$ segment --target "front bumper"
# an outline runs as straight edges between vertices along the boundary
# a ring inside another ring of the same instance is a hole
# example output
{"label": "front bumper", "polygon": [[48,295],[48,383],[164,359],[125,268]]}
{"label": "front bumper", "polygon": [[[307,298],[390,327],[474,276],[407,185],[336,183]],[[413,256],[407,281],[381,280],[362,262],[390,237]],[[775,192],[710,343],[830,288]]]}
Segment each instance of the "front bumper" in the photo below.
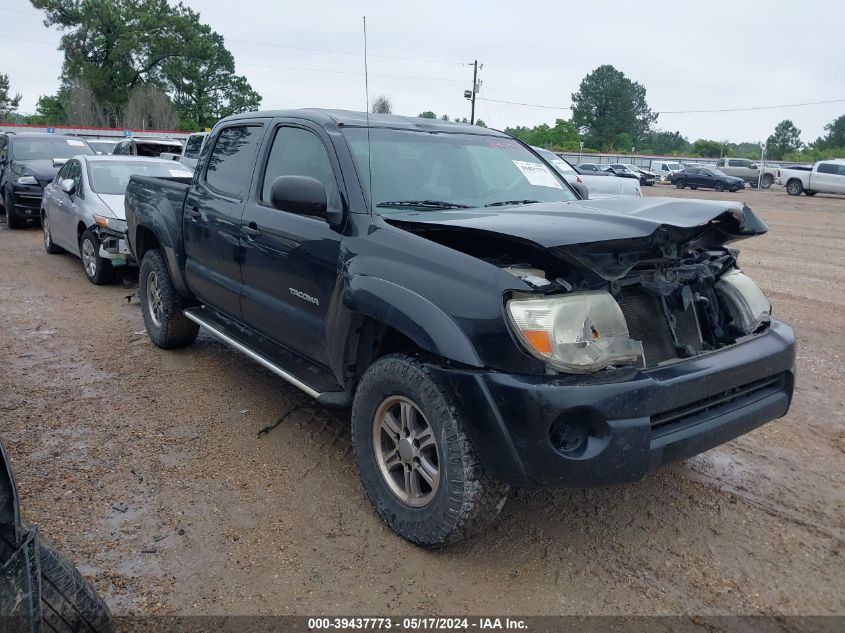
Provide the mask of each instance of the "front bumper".
{"label": "front bumper", "polygon": [[40,217],[41,204],[43,196],[43,188],[38,185],[16,185],[11,188],[12,200],[16,213],[23,216],[36,217]]}
{"label": "front bumper", "polygon": [[133,256],[132,256],[128,247],[128,242],[127,235],[121,232],[101,227],[96,227],[96,232],[100,241],[99,256],[109,260],[113,266],[118,266],[136,263]]}
{"label": "front bumper", "polygon": [[519,376],[495,372],[432,368],[452,390],[468,424],[467,431],[485,468],[504,481],[515,485],[574,486],[603,486],[633,482],[662,465],[696,455],[786,414],[791,402],[794,383],[795,338],[791,327],[775,320],[767,332],[728,348],[650,370],[620,370],[592,376]]}

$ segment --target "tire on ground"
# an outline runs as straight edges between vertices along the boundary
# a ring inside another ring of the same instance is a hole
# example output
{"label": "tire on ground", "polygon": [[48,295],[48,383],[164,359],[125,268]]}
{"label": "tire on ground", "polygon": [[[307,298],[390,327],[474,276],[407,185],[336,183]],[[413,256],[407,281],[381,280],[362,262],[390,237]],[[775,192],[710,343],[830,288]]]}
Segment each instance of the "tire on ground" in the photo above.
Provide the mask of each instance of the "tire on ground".
{"label": "tire on ground", "polygon": [[[147,333],[154,344],[163,349],[174,349],[189,346],[194,342],[198,334],[199,325],[184,316],[183,312],[188,306],[176,289],[171,278],[164,255],[160,249],[151,249],[145,254],[141,263],[139,278],[139,292],[143,317]],[[159,294],[160,304],[157,319],[152,315],[149,299],[149,290],[153,282]]]}
{"label": "tire on ground", "polygon": [[41,569],[41,596],[42,618],[45,624],[44,629],[61,633],[109,633],[115,631],[115,627],[110,610],[103,599],[73,564],[69,561],[46,539],[40,533],[36,535],[36,546]]}
{"label": "tire on ground", "polygon": [[48,254],[58,254],[64,252],[64,250],[53,242],[49,224],[46,216],[46,212],[42,209],[41,214],[41,220],[43,236],[43,239],[45,250]]}
{"label": "tire on ground", "polygon": [[786,188],[788,194],[795,196],[801,195],[803,191],[803,184],[798,180],[792,180],[787,183]]}
{"label": "tire on ground", "polygon": [[[115,271],[110,261],[104,258],[99,255],[100,242],[98,237],[92,229],[88,229],[82,235],[80,239],[80,255],[82,258],[84,272],[89,281],[96,285],[106,285],[114,282]],[[86,242],[90,244],[90,247],[93,254],[93,258],[96,268],[93,274],[90,273],[85,263],[84,256],[84,250],[86,246]]]}
{"label": "tire on ground", "polygon": [[17,229],[22,228],[25,224],[25,220],[21,218],[17,211],[15,210],[12,197],[10,193],[7,190],[4,195],[4,205],[6,212],[6,221],[8,229]]}
{"label": "tire on ground", "polygon": [[[509,487],[487,474],[475,453],[465,432],[463,417],[454,404],[450,395],[435,379],[419,357],[406,354],[397,354],[380,358],[367,369],[356,391],[352,412],[352,438],[356,462],[363,486],[378,515],[398,534],[409,541],[423,547],[441,547],[461,540],[482,529],[497,516],[507,498]],[[394,494],[382,474],[377,462],[373,434],[375,415],[380,405],[390,396],[402,396],[412,401],[424,416],[436,439],[439,475],[439,483],[430,501],[422,507],[410,507]]]}

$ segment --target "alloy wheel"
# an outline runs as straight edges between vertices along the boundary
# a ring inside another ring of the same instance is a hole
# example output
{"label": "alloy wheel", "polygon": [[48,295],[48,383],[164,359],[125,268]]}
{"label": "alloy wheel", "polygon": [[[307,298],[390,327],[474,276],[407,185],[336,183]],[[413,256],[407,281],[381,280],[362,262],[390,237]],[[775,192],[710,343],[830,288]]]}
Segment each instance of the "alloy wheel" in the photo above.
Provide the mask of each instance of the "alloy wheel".
{"label": "alloy wheel", "polygon": [[151,270],[148,275],[146,283],[146,298],[150,317],[156,327],[161,327],[162,323],[163,304],[161,288],[159,287],[157,275],[155,271]]}
{"label": "alloy wheel", "polygon": [[82,259],[84,268],[88,276],[93,279],[97,273],[97,268],[98,264],[96,251],[90,239],[84,238],[82,242]]}

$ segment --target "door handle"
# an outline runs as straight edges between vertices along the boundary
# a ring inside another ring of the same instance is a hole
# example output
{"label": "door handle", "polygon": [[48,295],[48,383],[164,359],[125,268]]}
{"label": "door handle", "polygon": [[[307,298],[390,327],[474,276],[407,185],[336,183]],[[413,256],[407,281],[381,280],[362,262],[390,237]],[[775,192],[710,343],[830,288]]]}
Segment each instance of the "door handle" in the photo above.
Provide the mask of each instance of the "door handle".
{"label": "door handle", "polygon": [[201,217],[201,213],[198,207],[194,206],[196,207],[191,208],[189,212],[190,216],[193,218],[198,219]]}
{"label": "door handle", "polygon": [[253,240],[261,234],[261,231],[257,229],[257,225],[255,222],[251,222],[247,225],[241,226],[241,231],[249,240]]}

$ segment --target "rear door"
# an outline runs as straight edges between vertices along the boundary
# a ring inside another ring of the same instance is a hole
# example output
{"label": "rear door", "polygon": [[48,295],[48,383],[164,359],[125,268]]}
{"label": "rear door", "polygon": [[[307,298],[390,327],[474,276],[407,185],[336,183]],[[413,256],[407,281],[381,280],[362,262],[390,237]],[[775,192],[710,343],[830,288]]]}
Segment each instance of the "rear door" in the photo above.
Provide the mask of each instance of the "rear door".
{"label": "rear door", "polygon": [[817,170],[811,174],[810,181],[810,190],[823,193],[845,193],[845,164],[830,162],[828,163],[819,163]]}
{"label": "rear door", "polygon": [[254,192],[246,206],[243,218],[245,233],[241,236],[243,251],[243,282],[241,303],[245,322],[273,340],[315,361],[327,364],[326,323],[338,284],[341,233],[321,218],[302,215],[271,207],[269,202],[272,183],[277,177],[289,175],[314,177],[326,187],[329,210],[340,210],[342,206],[340,170],[333,147],[322,128],[297,120],[283,120],[277,122],[265,147],[253,188]]}
{"label": "rear door", "polygon": [[186,198],[183,219],[183,230],[186,261],[186,278],[191,289],[198,298],[209,306],[241,321],[240,295],[241,291],[240,232],[244,204],[251,185],[258,150],[265,128],[265,120],[250,119],[232,123],[220,129],[210,141],[210,147],[202,173],[197,174]]}

